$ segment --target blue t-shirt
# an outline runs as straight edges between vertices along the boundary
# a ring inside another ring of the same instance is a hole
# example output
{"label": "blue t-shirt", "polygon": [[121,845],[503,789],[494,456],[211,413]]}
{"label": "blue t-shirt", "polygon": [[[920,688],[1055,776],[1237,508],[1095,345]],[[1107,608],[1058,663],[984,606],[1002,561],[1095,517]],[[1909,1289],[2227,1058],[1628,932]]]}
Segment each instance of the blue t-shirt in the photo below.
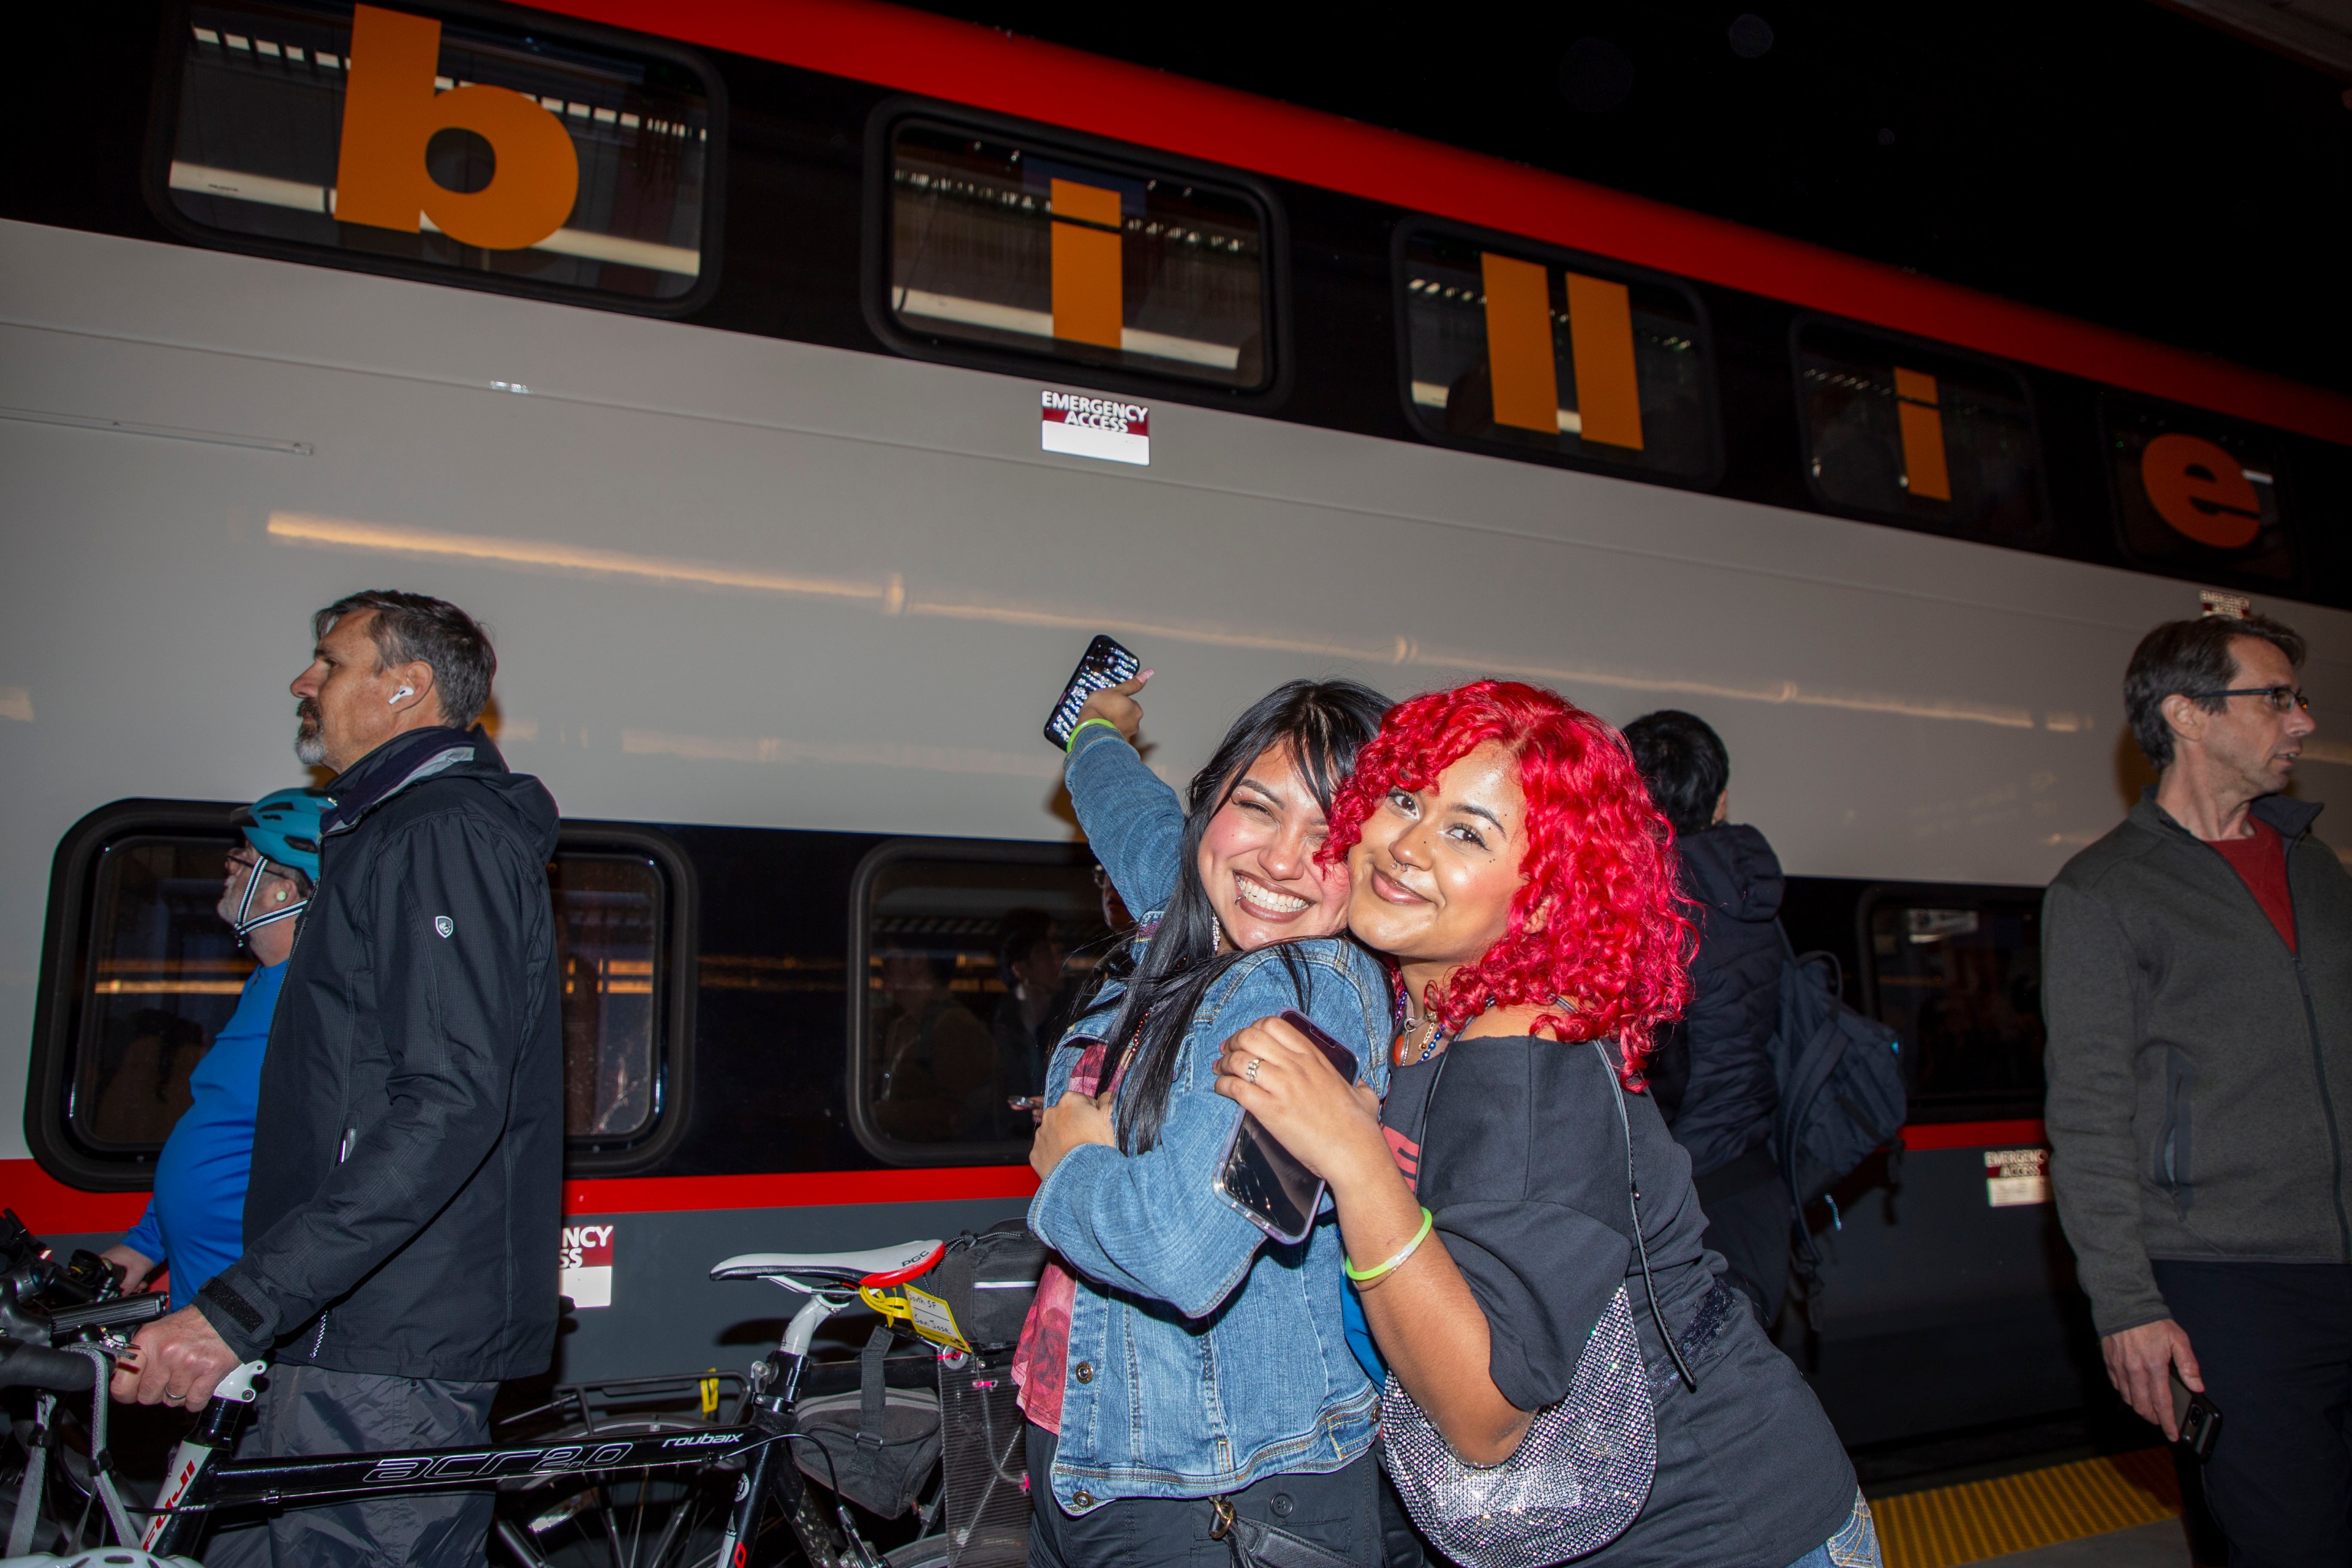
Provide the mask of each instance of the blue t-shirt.
{"label": "blue t-shirt", "polygon": [[243,1210],[251,1165],[259,1080],[271,1023],[286,965],[258,967],[247,980],[237,1006],[190,1077],[191,1105],[173,1128],[157,1160],[152,1200],[139,1225],[122,1238],[122,1244],[169,1267],[172,1308],[187,1306],[201,1287],[243,1254]]}

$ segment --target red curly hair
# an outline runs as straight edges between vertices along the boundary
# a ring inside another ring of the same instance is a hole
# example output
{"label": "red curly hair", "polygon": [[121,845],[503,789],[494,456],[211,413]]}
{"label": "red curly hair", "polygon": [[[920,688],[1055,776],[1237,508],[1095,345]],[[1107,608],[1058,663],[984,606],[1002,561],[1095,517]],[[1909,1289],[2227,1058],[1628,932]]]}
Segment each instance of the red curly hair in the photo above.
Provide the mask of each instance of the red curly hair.
{"label": "red curly hair", "polygon": [[[1630,1074],[1648,1053],[1654,1026],[1681,1014],[1691,993],[1685,966],[1695,931],[1679,908],[1672,827],[1653,805],[1622,737],[1613,727],[1547,689],[1489,679],[1409,700],[1391,709],[1332,805],[1323,861],[1335,862],[1360,842],[1364,823],[1391,788],[1425,789],[1450,765],[1483,744],[1499,744],[1514,753],[1528,810],[1523,885],[1512,902],[1507,935],[1423,999],[1447,1029],[1457,1029],[1486,1006],[1573,1002],[1573,1007],[1546,1013],[1534,1028],[1566,1042],[1616,1037]],[[1537,910],[1549,910],[1541,931],[1527,929]]]}

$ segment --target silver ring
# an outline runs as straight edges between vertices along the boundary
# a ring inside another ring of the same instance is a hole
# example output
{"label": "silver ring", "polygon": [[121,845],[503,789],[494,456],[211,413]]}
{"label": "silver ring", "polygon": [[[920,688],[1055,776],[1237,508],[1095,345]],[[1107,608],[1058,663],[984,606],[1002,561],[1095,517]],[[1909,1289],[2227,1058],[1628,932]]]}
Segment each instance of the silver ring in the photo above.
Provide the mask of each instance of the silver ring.
{"label": "silver ring", "polygon": [[175,1393],[167,1388],[164,1392],[164,1395],[167,1401],[177,1403],[184,1400],[187,1395],[187,1391],[182,1391]]}
{"label": "silver ring", "polygon": [[1244,1075],[1246,1081],[1253,1085],[1256,1084],[1259,1070],[1263,1064],[1264,1058],[1254,1058],[1245,1068]]}

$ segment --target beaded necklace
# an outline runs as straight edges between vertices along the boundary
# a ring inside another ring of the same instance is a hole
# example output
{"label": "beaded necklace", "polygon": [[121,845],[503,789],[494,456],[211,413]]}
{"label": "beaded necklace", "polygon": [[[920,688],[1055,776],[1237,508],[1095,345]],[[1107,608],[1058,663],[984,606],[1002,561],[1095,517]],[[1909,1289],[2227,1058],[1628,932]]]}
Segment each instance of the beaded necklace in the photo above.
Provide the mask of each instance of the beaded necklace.
{"label": "beaded necklace", "polygon": [[1427,1062],[1445,1048],[1453,1034],[1442,1028],[1437,1016],[1433,1013],[1416,1023],[1407,1019],[1393,1038],[1391,1049],[1392,1066],[1402,1067]]}

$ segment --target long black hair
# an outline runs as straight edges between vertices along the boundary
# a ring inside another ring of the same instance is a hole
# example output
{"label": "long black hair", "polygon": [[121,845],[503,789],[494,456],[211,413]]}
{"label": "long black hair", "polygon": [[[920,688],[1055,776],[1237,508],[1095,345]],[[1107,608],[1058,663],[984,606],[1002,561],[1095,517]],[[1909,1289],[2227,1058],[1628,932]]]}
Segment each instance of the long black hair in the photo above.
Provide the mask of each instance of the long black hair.
{"label": "long black hair", "polygon": [[[1245,954],[1237,951],[1219,953],[1217,913],[1199,871],[1198,855],[1206,828],[1252,763],[1270,750],[1286,749],[1326,812],[1391,704],[1384,696],[1351,680],[1287,682],[1260,700],[1234,722],[1213,757],[1190,783],[1176,889],[1129,983],[1108,1036],[1114,1050],[1141,1032],[1136,1058],[1129,1065],[1116,1118],[1122,1150],[1137,1154],[1151,1149],[1161,1129],[1183,1040],[1200,1000],[1220,975]],[[1286,952],[1283,958],[1304,983],[1304,972]]]}

